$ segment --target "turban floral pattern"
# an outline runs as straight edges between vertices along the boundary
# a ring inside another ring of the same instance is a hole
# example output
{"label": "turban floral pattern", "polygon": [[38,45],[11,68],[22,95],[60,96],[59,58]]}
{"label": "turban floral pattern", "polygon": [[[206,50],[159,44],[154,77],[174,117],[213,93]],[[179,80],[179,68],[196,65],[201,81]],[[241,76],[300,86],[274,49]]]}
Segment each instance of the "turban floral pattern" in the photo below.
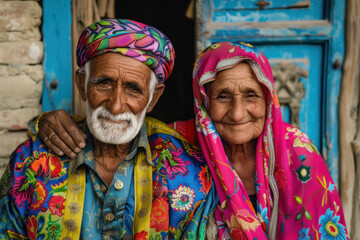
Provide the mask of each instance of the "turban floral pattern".
{"label": "turban floral pattern", "polygon": [[77,58],[77,63],[79,67],[83,67],[87,61],[96,56],[109,52],[117,52],[121,54],[132,58],[144,63],[153,70],[158,79],[159,83],[163,83],[168,78],[172,71],[174,66],[175,52],[171,42],[164,34],[155,28],[142,23],[131,20],[121,19],[103,19],[92,24],[85,28],[79,39],[76,52]]}

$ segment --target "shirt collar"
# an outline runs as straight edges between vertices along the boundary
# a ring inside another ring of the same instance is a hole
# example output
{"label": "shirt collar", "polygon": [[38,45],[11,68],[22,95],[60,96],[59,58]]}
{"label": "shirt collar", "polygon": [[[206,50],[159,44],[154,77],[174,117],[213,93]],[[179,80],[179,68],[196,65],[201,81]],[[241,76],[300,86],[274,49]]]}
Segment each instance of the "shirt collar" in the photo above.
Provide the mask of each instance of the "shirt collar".
{"label": "shirt collar", "polygon": [[[95,169],[94,161],[93,142],[93,137],[88,128],[86,123],[82,129],[87,136],[86,145],[84,149],[72,160],[71,170],[75,170],[79,168],[83,164],[91,166]],[[127,161],[134,159],[139,150],[145,152],[146,158],[149,165],[154,165],[151,160],[151,156],[148,156],[147,146],[148,144],[147,131],[145,121],[144,122],[139,133],[134,140],[129,154],[123,159]]]}

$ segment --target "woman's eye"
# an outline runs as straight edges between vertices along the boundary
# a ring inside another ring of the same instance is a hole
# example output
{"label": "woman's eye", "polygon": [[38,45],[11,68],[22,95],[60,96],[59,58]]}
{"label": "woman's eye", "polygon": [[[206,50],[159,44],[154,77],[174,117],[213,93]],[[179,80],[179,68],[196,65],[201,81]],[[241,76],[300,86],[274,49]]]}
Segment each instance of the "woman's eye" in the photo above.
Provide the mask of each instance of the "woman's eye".
{"label": "woman's eye", "polygon": [[253,91],[251,91],[247,93],[247,97],[251,97],[250,98],[254,97],[258,97],[258,95]]}
{"label": "woman's eye", "polygon": [[222,93],[220,94],[215,98],[220,99],[225,99],[229,98],[229,95],[227,94]]}

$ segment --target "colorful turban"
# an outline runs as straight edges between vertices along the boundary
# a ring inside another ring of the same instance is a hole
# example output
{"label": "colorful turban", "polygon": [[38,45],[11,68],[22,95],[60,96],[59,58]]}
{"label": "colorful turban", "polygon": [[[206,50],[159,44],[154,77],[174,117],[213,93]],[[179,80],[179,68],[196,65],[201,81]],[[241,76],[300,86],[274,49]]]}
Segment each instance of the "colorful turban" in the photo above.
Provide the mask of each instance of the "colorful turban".
{"label": "colorful turban", "polygon": [[174,66],[175,52],[172,44],[168,38],[161,32],[155,28],[136,21],[121,19],[103,19],[92,24],[84,29],[79,39],[76,52],[77,58],[77,63],[80,68],[84,66],[87,61],[94,57],[107,52],[117,52],[121,54],[135,59],[145,64],[151,68],[158,78],[160,84],[162,83],[168,78],[172,71]]}

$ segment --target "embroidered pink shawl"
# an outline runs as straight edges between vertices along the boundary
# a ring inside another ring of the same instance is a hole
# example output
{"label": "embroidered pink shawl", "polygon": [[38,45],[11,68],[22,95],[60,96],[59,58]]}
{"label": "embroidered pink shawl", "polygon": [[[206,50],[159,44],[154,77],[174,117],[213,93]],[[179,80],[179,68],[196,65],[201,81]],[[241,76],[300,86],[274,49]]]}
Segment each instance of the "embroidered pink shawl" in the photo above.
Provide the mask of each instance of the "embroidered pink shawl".
{"label": "embroidered pink shawl", "polygon": [[[215,213],[221,239],[348,239],[344,217],[338,193],[321,156],[306,134],[288,124],[283,122],[270,66],[265,56],[257,49],[249,44],[223,42],[214,44],[203,51],[198,58],[195,64],[193,74],[193,87],[195,102],[195,120],[199,144],[204,154],[217,188],[220,203]],[[208,100],[203,85],[216,79],[216,75],[220,71],[234,67],[242,61],[248,61],[258,80],[266,88],[267,104],[267,119],[262,133],[257,140],[255,169],[256,173],[255,181],[257,196],[257,205],[254,210],[241,180],[237,175],[227,158],[220,138],[207,112]]]}

